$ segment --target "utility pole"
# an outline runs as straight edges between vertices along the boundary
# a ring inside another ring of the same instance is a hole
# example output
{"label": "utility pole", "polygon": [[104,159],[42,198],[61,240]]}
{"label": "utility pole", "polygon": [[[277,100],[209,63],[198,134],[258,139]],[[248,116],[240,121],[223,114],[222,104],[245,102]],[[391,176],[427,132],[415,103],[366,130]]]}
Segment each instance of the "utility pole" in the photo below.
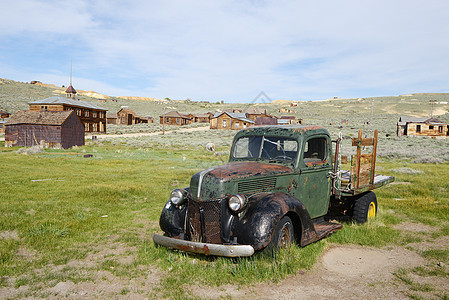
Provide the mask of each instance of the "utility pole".
{"label": "utility pole", "polygon": [[435,100],[429,100],[429,101],[431,105],[431,109],[430,116],[432,119],[433,115],[433,108],[437,101]]}
{"label": "utility pole", "polygon": [[163,135],[165,135],[165,105],[163,108],[163,121],[162,119],[163,127]]}

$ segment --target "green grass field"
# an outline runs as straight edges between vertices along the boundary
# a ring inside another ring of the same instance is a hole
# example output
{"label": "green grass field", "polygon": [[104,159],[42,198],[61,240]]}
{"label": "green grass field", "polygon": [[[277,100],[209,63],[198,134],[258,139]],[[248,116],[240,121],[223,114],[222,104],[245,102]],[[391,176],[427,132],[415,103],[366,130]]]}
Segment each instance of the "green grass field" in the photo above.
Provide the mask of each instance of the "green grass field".
{"label": "green grass field", "polygon": [[[351,140],[362,127],[366,132],[372,104],[374,114],[370,130],[379,129],[377,173],[396,176],[396,182],[376,191],[379,203],[378,217],[368,224],[360,225],[345,223],[343,229],[320,241],[302,248],[295,246],[277,252],[275,257],[258,254],[246,259],[228,259],[185,254],[154,246],[151,236],[160,231],[158,220],[171,189],[188,186],[191,174],[219,164],[219,159],[203,149],[206,143],[213,142],[226,159],[235,132],[212,130],[185,133],[175,132],[163,136],[106,138],[79,148],[64,150],[46,150],[40,153],[26,155],[17,153],[18,148],[4,148],[4,142],[0,142],[0,159],[2,171],[0,178],[0,298],[78,297],[97,298],[202,298],[191,293],[192,285],[218,289],[229,284],[241,289],[261,283],[279,282],[287,277],[312,269],[325,251],[335,246],[359,245],[379,249],[403,248],[415,252],[426,261],[423,265],[395,270],[392,285],[403,291],[402,295],[414,299],[449,299],[448,288],[441,288],[449,279],[449,251],[447,245],[449,238],[449,139],[432,139],[395,136],[396,123],[401,115],[428,116],[431,108],[429,100],[437,100],[434,110],[442,121],[449,122],[449,94],[417,94],[399,96],[300,102],[291,108],[287,103],[257,103],[257,107],[262,108],[275,115],[293,115],[304,120],[304,124],[321,125],[328,128],[333,137],[342,131],[344,154],[351,155]],[[117,99],[106,103],[80,95],[80,99],[106,108],[113,113],[126,105],[142,116],[153,116],[157,123],[132,126],[109,126],[108,133],[159,132],[158,116],[170,107],[181,112],[203,112],[237,108],[244,109],[252,105],[243,103],[227,104],[173,101],[163,104],[157,102]],[[13,113],[20,109],[27,109],[29,101],[60,95],[50,88],[2,79],[0,83],[0,108]],[[281,108],[291,109],[292,113],[280,113]],[[417,227],[417,230],[403,230],[405,227]]]}
{"label": "green grass field", "polygon": [[[51,296],[47,292],[62,282],[93,283],[108,279],[97,276],[107,273],[121,281],[135,280],[145,287],[144,279],[147,273],[162,274],[157,289],[132,291],[125,283],[116,295],[144,294],[151,297],[188,298],[185,286],[191,284],[215,286],[240,282],[245,285],[259,282],[278,281],[301,270],[312,268],[323,251],[333,244],[352,244],[379,247],[398,245],[403,246],[424,239],[430,240],[449,235],[449,164],[413,164],[404,160],[385,160],[378,163],[382,174],[396,176],[396,181],[402,183],[386,186],[377,192],[380,208],[377,220],[364,225],[345,224],[342,230],[325,239],[304,248],[294,246],[277,253],[275,258],[259,254],[247,259],[229,259],[190,255],[155,246],[151,239],[153,233],[160,232],[158,221],[161,210],[172,188],[188,186],[191,175],[201,169],[208,168],[219,163],[218,159],[206,151],[184,146],[169,150],[163,147],[143,148],[104,144],[87,146],[68,150],[47,150],[40,154],[30,155],[17,154],[13,149],[2,148],[0,156],[4,172],[0,180],[1,193],[0,212],[0,292],[13,288],[12,298]],[[421,223],[434,227],[435,231],[429,237],[416,233],[403,233],[392,227],[404,221]],[[402,270],[397,276],[401,281],[416,273],[448,278],[448,269],[440,270],[424,266],[415,270]],[[419,253],[429,260],[435,259],[449,263],[447,250]],[[92,158],[84,158],[84,154],[93,154]],[[418,285],[411,282],[410,290]],[[434,290],[429,290],[427,295],[433,295]]]}

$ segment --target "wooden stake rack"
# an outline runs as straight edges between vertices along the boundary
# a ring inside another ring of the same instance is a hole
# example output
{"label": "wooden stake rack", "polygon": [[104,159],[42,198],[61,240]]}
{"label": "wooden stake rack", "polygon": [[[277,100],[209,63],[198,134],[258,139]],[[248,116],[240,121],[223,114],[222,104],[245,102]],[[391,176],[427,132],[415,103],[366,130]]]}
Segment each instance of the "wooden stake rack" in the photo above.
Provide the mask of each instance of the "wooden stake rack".
{"label": "wooden stake rack", "polygon": [[[366,186],[370,186],[374,184],[375,170],[376,158],[378,135],[378,130],[375,130],[374,134],[374,138],[362,138],[362,130],[359,130],[358,137],[352,140],[352,145],[357,147],[356,155],[352,155],[351,160],[351,183],[353,189],[357,190]],[[362,147],[372,147],[372,153],[362,154]]]}

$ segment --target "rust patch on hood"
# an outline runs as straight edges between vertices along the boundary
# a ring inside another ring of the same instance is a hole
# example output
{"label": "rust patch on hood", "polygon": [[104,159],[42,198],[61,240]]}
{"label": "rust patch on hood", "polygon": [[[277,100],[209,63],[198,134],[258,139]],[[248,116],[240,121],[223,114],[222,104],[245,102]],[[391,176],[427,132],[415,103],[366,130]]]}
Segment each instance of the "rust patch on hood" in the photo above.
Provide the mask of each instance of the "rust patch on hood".
{"label": "rust patch on hood", "polygon": [[208,172],[207,176],[213,176],[217,178],[221,178],[223,182],[250,177],[257,176],[266,176],[284,174],[290,174],[294,172],[292,168],[285,166],[255,162],[232,162],[227,164],[215,167],[214,169]]}

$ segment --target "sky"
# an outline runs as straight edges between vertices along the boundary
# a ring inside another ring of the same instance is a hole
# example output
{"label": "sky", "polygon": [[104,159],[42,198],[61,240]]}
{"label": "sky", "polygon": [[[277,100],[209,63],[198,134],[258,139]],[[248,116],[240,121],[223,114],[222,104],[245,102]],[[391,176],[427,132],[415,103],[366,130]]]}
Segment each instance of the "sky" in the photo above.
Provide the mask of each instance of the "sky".
{"label": "sky", "polygon": [[230,0],[166,0],[162,1],[144,0],[125,1],[111,0],[78,0],[64,1],[42,0],[0,0],[0,78],[26,82],[36,80],[61,86],[70,84],[70,62],[73,62],[73,85],[75,89],[96,91],[110,96],[137,96],[179,100],[241,102],[253,102],[262,91],[270,100],[281,99],[306,101],[333,98],[350,98],[388,96],[424,92],[449,92],[449,1],[443,0],[298,0],[294,1]]}

